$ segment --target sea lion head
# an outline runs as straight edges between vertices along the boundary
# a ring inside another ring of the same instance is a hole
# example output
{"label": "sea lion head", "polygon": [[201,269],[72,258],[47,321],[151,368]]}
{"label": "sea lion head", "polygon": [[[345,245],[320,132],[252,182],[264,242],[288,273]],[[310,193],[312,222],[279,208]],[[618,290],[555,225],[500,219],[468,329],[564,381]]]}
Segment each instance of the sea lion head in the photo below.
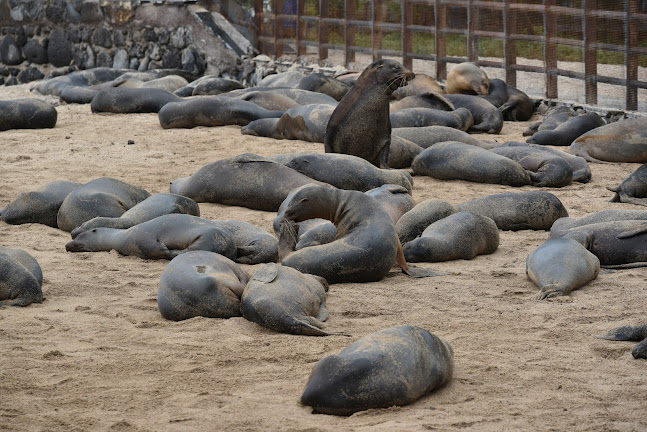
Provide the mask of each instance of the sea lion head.
{"label": "sea lion head", "polygon": [[364,84],[371,86],[377,85],[381,87],[384,93],[390,95],[398,88],[406,85],[415,77],[414,73],[395,60],[381,59],[370,64],[359,77],[356,85],[361,86]]}

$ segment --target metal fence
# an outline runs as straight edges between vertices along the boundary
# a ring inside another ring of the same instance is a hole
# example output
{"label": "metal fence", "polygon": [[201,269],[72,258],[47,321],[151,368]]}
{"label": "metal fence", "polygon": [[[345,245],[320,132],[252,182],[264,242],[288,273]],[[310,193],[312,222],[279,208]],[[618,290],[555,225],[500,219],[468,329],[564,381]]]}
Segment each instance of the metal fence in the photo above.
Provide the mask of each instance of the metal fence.
{"label": "metal fence", "polygon": [[[638,105],[638,89],[647,89],[647,82],[639,80],[639,66],[647,66],[647,0],[493,0],[489,1],[469,0],[254,0],[256,26],[258,31],[257,46],[261,52],[279,57],[289,53],[301,56],[310,54],[321,60],[328,58],[329,50],[340,51],[347,66],[354,61],[356,53],[369,54],[374,60],[384,56],[400,58],[405,66],[411,68],[414,59],[434,61],[436,79],[446,80],[448,63],[471,61],[483,66],[503,69],[508,84],[516,86],[517,72],[535,72],[544,76],[545,98],[559,98],[558,77],[568,77],[582,80],[586,104],[598,104],[598,83],[624,87],[626,110],[636,110]],[[621,64],[624,69],[623,76],[598,74],[598,63]],[[581,65],[574,68],[561,67],[562,61]],[[524,59],[535,59],[535,64],[530,64]]]}

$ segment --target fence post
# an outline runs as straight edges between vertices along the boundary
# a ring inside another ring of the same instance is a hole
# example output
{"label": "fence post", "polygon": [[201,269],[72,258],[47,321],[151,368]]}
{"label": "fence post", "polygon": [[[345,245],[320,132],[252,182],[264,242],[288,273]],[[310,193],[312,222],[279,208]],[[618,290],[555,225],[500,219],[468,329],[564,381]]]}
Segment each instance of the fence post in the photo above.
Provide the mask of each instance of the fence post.
{"label": "fence post", "polygon": [[375,0],[372,2],[373,8],[372,31],[372,52],[373,62],[382,58],[382,56],[378,52],[382,47],[382,26],[386,13],[386,5],[385,0]]}
{"label": "fence post", "polygon": [[625,9],[626,13],[625,18],[625,52],[626,74],[626,110],[637,110],[638,106],[637,93],[637,88],[634,84],[638,77],[638,56],[633,54],[633,49],[637,47],[638,43],[638,29],[635,21],[632,16],[639,12],[638,6],[639,2],[635,0],[625,0]]}
{"label": "fence post", "polygon": [[413,40],[412,33],[408,26],[413,25],[413,3],[409,0],[402,0],[401,6],[402,26],[402,63],[405,68],[412,69],[413,65],[413,59],[409,56],[413,51]]}
{"label": "fence post", "polygon": [[476,61],[478,58],[478,37],[474,36],[474,32],[478,29],[479,13],[476,7],[472,4],[472,0],[468,0],[466,5],[467,13],[467,57],[469,61]]}
{"label": "fence post", "polygon": [[282,12],[284,0],[274,0],[274,50],[275,57],[278,58],[283,55],[283,44],[281,40],[283,35],[282,28],[282,20],[277,17]]}
{"label": "fence post", "polygon": [[328,23],[323,21],[323,19],[329,17],[329,0],[319,0],[319,38],[318,47],[319,59],[320,61],[328,58],[328,48],[323,47],[323,44],[327,44],[329,41],[329,28]]}
{"label": "fence post", "polygon": [[555,18],[552,9],[556,0],[544,0],[544,42],[544,63],[545,73],[546,97],[550,99],[558,98],[557,76],[555,71],[557,68],[557,50],[556,43],[552,40],[556,35],[556,27]]}
{"label": "fence post", "polygon": [[510,0],[504,0],[503,15],[503,23],[504,39],[503,43],[504,49],[504,58],[505,80],[508,85],[516,87],[516,70],[512,68],[516,63],[516,41],[511,39],[512,35],[517,33],[517,16],[516,11],[510,9]]}
{"label": "fence post", "polygon": [[296,45],[297,55],[301,56],[306,54],[306,47],[302,46],[301,42],[305,39],[305,34],[307,23],[302,22],[301,18],[305,13],[305,8],[306,0],[296,0],[297,2],[296,30]]}
{"label": "fence post", "polygon": [[447,56],[446,49],[446,39],[444,31],[446,24],[446,13],[447,9],[445,4],[441,4],[441,0],[435,0],[435,11],[434,15],[435,35],[436,70],[436,80],[446,80],[447,76],[447,62],[443,59]]}
{"label": "fence post", "polygon": [[350,50],[349,47],[355,46],[355,26],[347,22],[350,20],[355,20],[356,16],[356,4],[355,0],[345,0],[344,23],[344,43],[345,65],[347,68],[350,63],[355,61],[355,52]]}
{"label": "fence post", "polygon": [[597,0],[583,0],[583,16],[582,20],[583,32],[583,54],[585,73],[585,99],[587,104],[593,105],[597,104],[597,83],[596,79],[597,71],[597,50],[590,46],[597,42],[596,25],[597,18],[590,13],[597,9]]}
{"label": "fence post", "polygon": [[[254,8],[255,12],[254,17],[255,23],[259,33],[259,36],[265,36],[265,31],[264,24],[265,18],[260,16],[264,12],[263,7],[263,0],[254,0]],[[262,53],[266,53],[266,44],[258,38],[257,49]]]}

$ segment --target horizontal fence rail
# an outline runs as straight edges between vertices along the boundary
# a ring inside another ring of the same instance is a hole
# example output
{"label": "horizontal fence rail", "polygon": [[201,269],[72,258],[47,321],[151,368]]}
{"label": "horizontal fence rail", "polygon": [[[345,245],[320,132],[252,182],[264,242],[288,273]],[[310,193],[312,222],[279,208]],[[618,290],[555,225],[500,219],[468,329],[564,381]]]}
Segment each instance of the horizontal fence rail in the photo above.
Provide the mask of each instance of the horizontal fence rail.
{"label": "horizontal fence rail", "polygon": [[[447,76],[447,64],[471,61],[482,66],[503,69],[507,83],[516,87],[517,72],[532,72],[544,75],[546,98],[558,98],[558,76],[582,80],[586,104],[598,104],[598,83],[624,87],[626,110],[636,110],[638,106],[638,89],[647,89],[647,82],[639,80],[638,68],[647,64],[647,2],[635,0],[501,0],[497,1],[461,0],[255,0],[255,24],[258,31],[257,47],[261,52],[279,57],[289,52],[301,56],[314,53],[320,61],[328,58],[329,50],[343,51],[345,66],[354,62],[356,53],[369,54],[375,60],[383,56],[400,57],[404,66],[411,69],[414,59],[434,61],[436,79],[445,80]],[[598,66],[600,62],[623,65],[625,77],[598,75]],[[557,60],[581,63],[580,71],[560,67]],[[527,58],[541,60],[540,65],[524,64]]]}

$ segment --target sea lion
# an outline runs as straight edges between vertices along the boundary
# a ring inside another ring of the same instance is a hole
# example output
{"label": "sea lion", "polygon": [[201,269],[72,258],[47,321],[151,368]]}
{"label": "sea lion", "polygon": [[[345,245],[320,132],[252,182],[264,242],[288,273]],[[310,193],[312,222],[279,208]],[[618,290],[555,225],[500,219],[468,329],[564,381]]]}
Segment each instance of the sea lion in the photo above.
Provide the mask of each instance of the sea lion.
{"label": "sea lion", "polygon": [[448,141],[436,144],[424,150],[413,160],[411,168],[416,175],[427,175],[434,178],[444,180],[463,180],[482,183],[502,184],[513,186],[527,185],[531,183],[530,175],[520,164],[508,158],[479,147],[459,142]]}
{"label": "sea lion", "polygon": [[325,94],[334,98],[335,100],[340,101],[350,89],[352,86],[348,84],[331,77],[326,76],[320,73],[311,73],[303,78],[296,88],[311,91]]}
{"label": "sea lion", "polygon": [[496,134],[500,133],[504,121],[502,112],[485,99],[479,97],[466,94],[447,94],[446,98],[453,103],[457,109],[464,108],[470,111],[473,117],[473,125],[467,130],[468,132]]}
{"label": "sea lion", "polygon": [[[391,114],[402,109],[411,108],[428,108],[446,111],[454,111],[455,109],[454,105],[441,94],[431,93],[426,93],[424,94],[408,96],[398,100],[391,101],[390,106],[390,112]],[[405,88],[410,86],[408,84]]]}
{"label": "sea lion", "polygon": [[572,291],[588,283],[599,275],[600,267],[600,262],[597,257],[578,242],[567,238],[555,238],[546,241],[527,257],[526,264],[526,273],[529,279],[542,289],[535,299],[541,300],[558,296],[566,296]]}
{"label": "sea lion", "polygon": [[404,214],[413,209],[416,203],[411,194],[407,189],[401,186],[392,184],[386,184],[376,188],[372,189],[364,193],[375,198],[379,202],[389,215],[394,225]]}
{"label": "sea lion", "polygon": [[165,268],[160,279],[157,301],[161,316],[168,320],[179,321],[198,316],[213,318],[228,318],[241,315],[240,310],[240,298],[249,279],[247,273],[238,265],[231,260],[217,253],[197,250],[184,253],[173,258]]}
{"label": "sea lion", "polygon": [[390,114],[391,127],[395,129],[403,127],[418,127],[441,126],[451,127],[463,131],[467,131],[475,123],[471,112],[464,108],[459,108],[453,111],[447,111],[430,108],[404,108]]}
{"label": "sea lion", "polygon": [[545,145],[568,146],[577,138],[585,133],[601,126],[606,125],[604,121],[596,112],[592,112],[573,117],[558,126],[552,130],[545,130],[539,131],[526,140],[529,143]]}
{"label": "sea lion", "polygon": [[491,254],[497,250],[499,243],[499,231],[494,221],[488,217],[468,212],[458,212],[432,223],[423,232],[420,237],[403,244],[403,252],[408,262],[437,262],[461,259],[472,259],[481,254]]}
{"label": "sea lion", "polygon": [[396,89],[392,94],[393,98],[397,100],[403,99],[408,96],[421,95],[428,93],[434,93],[440,95],[447,93],[444,90],[433,77],[423,73],[416,73],[416,76],[411,80],[407,86]]}
{"label": "sea lion", "polygon": [[572,169],[573,173],[573,181],[577,182],[586,183],[590,181],[592,176],[590,167],[585,159],[579,156],[575,156],[560,150],[547,146],[517,142],[508,142],[501,145],[500,147],[504,147],[508,146],[513,147],[517,146],[524,147],[529,147],[541,150],[558,156],[568,162]]}
{"label": "sea lion", "polygon": [[430,126],[426,127],[417,127],[395,128],[392,131],[392,142],[395,135],[410,141],[425,149],[439,142],[454,141],[461,142],[479,147],[488,148],[485,144],[478,139],[463,131],[451,127],[441,126]]}
{"label": "sea lion", "polygon": [[151,88],[132,88],[115,87],[102,90],[92,99],[91,106],[92,113],[99,113],[103,112],[112,113],[158,113],[162,107],[169,103],[182,101],[183,99],[163,89]]}
{"label": "sea lion", "polygon": [[450,70],[447,77],[446,90],[448,94],[455,94],[460,93],[472,95],[487,95],[489,92],[490,81],[486,73],[480,67],[473,63],[469,62],[464,62],[456,65]]}
{"label": "sea lion", "polygon": [[636,170],[617,187],[615,188],[607,187],[607,189],[615,193],[614,197],[609,201],[614,202],[621,202],[647,206],[647,163],[645,163]]}
{"label": "sea lion", "polygon": [[268,91],[253,91],[251,92],[243,93],[238,99],[254,103],[263,108],[269,110],[274,110],[285,111],[291,108],[303,106],[290,98],[279,93]]}
{"label": "sea lion", "polygon": [[558,197],[551,193],[543,191],[528,191],[530,192],[507,193],[488,195],[455,206],[460,211],[467,211],[483,215],[493,219],[499,229],[512,231],[529,229],[536,230],[549,230],[557,219],[568,216],[568,212]]}
{"label": "sea lion", "polygon": [[299,105],[320,104],[327,104],[336,106],[339,102],[326,94],[293,88],[252,87],[246,89],[236,90],[226,93],[221,94],[220,96],[229,97],[245,100],[247,94],[263,92],[268,93],[268,95],[277,95],[291,99]]}
{"label": "sea lion", "polygon": [[408,140],[392,134],[390,148],[388,158],[388,164],[391,169],[402,169],[409,168],[413,160],[417,155],[421,153],[424,149],[416,144]]}
{"label": "sea lion", "polygon": [[304,274],[292,268],[271,263],[264,264],[254,273],[244,289],[241,299],[241,315],[248,320],[275,331],[291,334],[314,336],[325,336],[345,333],[329,332],[323,330],[324,324],[328,317],[328,311],[325,303],[328,284],[324,278],[308,274]]}
{"label": "sea lion", "polygon": [[548,110],[544,115],[543,121],[533,123],[523,132],[523,136],[530,136],[541,130],[553,130],[560,125],[575,116],[583,114],[583,111],[577,111],[571,107],[555,106],[548,109]]}
{"label": "sea lion", "polygon": [[36,261],[36,265],[40,274],[40,281],[32,269],[23,264],[24,262],[31,267],[30,262],[25,262],[24,255],[26,252],[8,248],[0,248],[0,306],[26,306],[32,303],[41,303],[43,299],[41,286],[42,282],[42,273]]}
{"label": "sea lion", "polygon": [[490,102],[502,112],[504,120],[515,121],[526,121],[530,119],[535,109],[534,104],[527,94],[521,91],[499,79],[491,79],[488,94],[479,96]]}
{"label": "sea lion", "polygon": [[98,84],[113,81],[123,75],[123,70],[103,67],[79,71],[75,71],[65,75],[43,80],[35,84],[31,89],[32,92],[44,95],[51,95],[59,97],[64,89],[68,86],[78,86],[87,87]]}
{"label": "sea lion", "polygon": [[197,82],[193,89],[192,96],[208,95],[206,96],[216,95],[229,92],[230,91],[244,88],[243,84],[238,81],[231,79],[213,76],[210,76]]}
{"label": "sea lion", "polygon": [[[307,247],[316,246],[332,242],[336,239],[337,232],[334,224],[327,220],[323,219],[310,219],[302,221],[297,224],[298,228],[297,233],[297,241],[294,249],[299,250]],[[278,233],[280,236],[280,228]]]}
{"label": "sea lion", "polygon": [[249,123],[241,128],[241,132],[243,135],[247,135],[271,138],[276,139],[286,139],[282,134],[278,132],[277,127],[279,118],[260,118],[262,119],[255,120]]}
{"label": "sea lion", "polygon": [[28,99],[21,99],[0,101],[0,131],[15,129],[35,129],[54,128],[57,121],[57,111],[51,104],[39,99],[30,98]]}
{"label": "sea lion", "polygon": [[573,177],[573,170],[570,164],[564,159],[555,154],[532,147],[516,146],[505,146],[492,149],[491,151],[495,153],[509,158],[519,163],[522,167],[528,171],[533,186],[542,187],[563,187],[572,183]]}
{"label": "sea lion", "polygon": [[292,70],[280,73],[272,74],[265,77],[258,83],[258,87],[281,87],[296,88],[301,81],[301,80],[307,76],[299,71]]}
{"label": "sea lion", "polygon": [[565,230],[571,228],[579,227],[585,225],[589,225],[597,223],[606,222],[626,220],[647,220],[647,210],[632,210],[610,209],[590,214],[582,218],[577,219],[565,217],[564,218],[560,218],[553,223],[551,230]]}
{"label": "sea lion", "polygon": [[369,65],[363,72],[351,90],[341,100],[332,114],[328,124],[324,140],[324,146],[326,153],[340,153],[354,155],[365,159],[377,167],[388,168],[388,156],[391,137],[391,126],[389,116],[389,100],[394,90],[410,81],[415,75],[396,61],[390,60],[377,60]]}
{"label": "sea lion", "polygon": [[175,213],[188,214],[196,216],[200,216],[200,210],[198,204],[191,199],[177,194],[161,193],[154,194],[127,210],[120,217],[96,217],[85,222],[70,232],[73,239],[82,232],[90,229],[102,227],[110,228],[125,229],[129,228],[140,223],[148,221],[162,215]]}
{"label": "sea lion", "polygon": [[403,245],[421,235],[428,226],[437,221],[458,212],[458,211],[451,203],[437,199],[428,199],[418,204],[411,210],[404,214],[395,225],[397,235]]}
{"label": "sea lion", "polygon": [[189,84],[186,78],[178,75],[171,74],[158,78],[153,79],[142,83],[142,88],[155,88],[165,90],[172,93],[181,88]]}
{"label": "sea lion", "polygon": [[488,93],[478,96],[486,100],[496,107],[498,108],[502,105],[507,102],[508,98],[508,91],[507,84],[505,81],[498,79],[491,79],[490,84],[488,89]]}
{"label": "sea lion", "polygon": [[643,163],[647,162],[647,118],[639,117],[632,119],[621,120],[591,130],[576,138],[569,147],[570,153],[584,158],[590,162],[626,162]]}
{"label": "sea lion", "polygon": [[82,184],[63,180],[58,180],[46,184],[40,189],[33,191],[21,193],[3,209],[0,212],[0,219],[9,224],[40,223],[51,227],[58,228],[57,219],[58,212],[64,200],[72,191],[81,186]]}
{"label": "sea lion", "polygon": [[191,176],[173,181],[170,186],[170,192],[191,198],[197,202],[207,202],[241,206],[253,209],[269,211],[276,211],[292,189],[310,183],[325,184],[272,160],[253,154],[243,154],[235,157],[224,159],[205,165]]}
{"label": "sea lion", "polygon": [[66,244],[66,251],[71,252],[95,252],[115,250],[123,255],[139,257],[145,259],[165,259],[170,260],[183,253],[194,250],[204,250],[218,253],[230,259],[236,259],[236,247],[232,236],[227,230],[218,227],[209,221],[195,216],[182,214],[171,214],[162,216],[126,229],[104,228],[95,228],[81,233],[73,240]]}
{"label": "sea lion", "polygon": [[21,249],[16,248],[12,248],[0,246],[0,252],[9,256],[17,261],[21,264],[32,273],[40,285],[42,286],[43,282],[43,275],[42,270],[38,262],[32,255],[25,251]]}
{"label": "sea lion", "polygon": [[605,335],[595,337],[601,339],[619,341],[641,341],[632,351],[632,356],[636,359],[647,359],[647,324],[637,326],[624,326],[616,328],[610,331]]}
{"label": "sea lion", "polygon": [[278,239],[263,229],[255,225],[237,220],[210,220],[211,224],[226,231],[232,236],[236,250],[236,257],[234,261],[241,264],[248,264],[250,265],[262,263],[275,262],[278,260]]}
{"label": "sea lion", "polygon": [[65,87],[62,91],[60,95],[60,101],[69,104],[90,104],[94,98],[101,90],[92,87],[76,86],[70,86]]}
{"label": "sea lion", "polygon": [[280,118],[276,125],[276,132],[286,139],[295,139],[313,142],[323,143],[328,122],[335,108],[334,106],[326,104],[309,104],[288,109]]}
{"label": "sea lion", "polygon": [[119,217],[127,210],[149,197],[150,193],[141,188],[110,177],[102,177],[91,181],[75,189],[64,198],[57,215],[57,224],[59,229],[70,232],[83,223],[98,216],[111,217]]}
{"label": "sea lion", "polygon": [[301,404],[313,407],[315,413],[339,415],[349,415],[363,410],[409,404],[438,388],[444,386],[451,380],[453,372],[453,351],[449,344],[436,336],[421,328],[412,326],[402,326],[382,330],[360,339],[343,350],[337,355],[328,356],[318,361],[313,368],[301,398]]}

